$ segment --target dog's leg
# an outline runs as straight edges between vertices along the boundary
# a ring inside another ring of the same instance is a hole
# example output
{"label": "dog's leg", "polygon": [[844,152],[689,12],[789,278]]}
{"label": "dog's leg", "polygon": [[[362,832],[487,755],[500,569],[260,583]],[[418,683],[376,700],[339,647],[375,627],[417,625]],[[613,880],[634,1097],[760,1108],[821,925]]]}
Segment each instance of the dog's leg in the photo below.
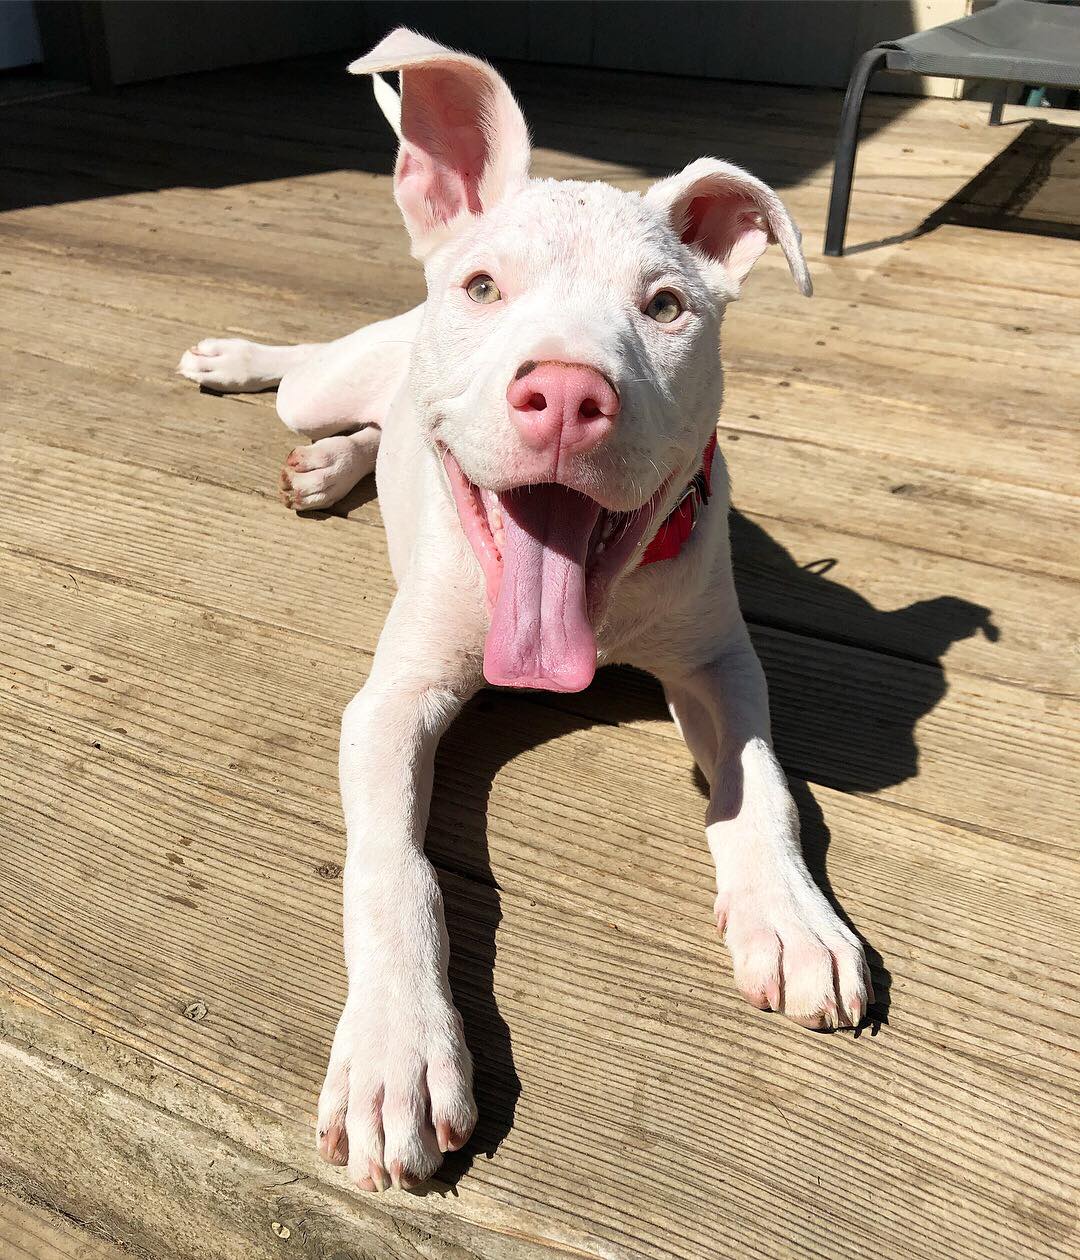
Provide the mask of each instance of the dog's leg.
{"label": "dog's leg", "polygon": [[242,339],[222,339],[208,338],[200,341],[182,355],[176,372],[199,385],[222,392],[254,392],[276,386],[288,371],[297,367],[321,346],[315,345],[269,346]]}
{"label": "dog's leg", "polygon": [[670,710],[711,788],[706,831],[717,873],[716,919],[731,952],[736,985],[754,1007],[779,1011],[812,1029],[859,1025],[874,995],[860,941],[838,916],[807,870],[800,843],[798,813],[771,745],[767,692],[763,672],[747,637],[708,665],[677,679],[664,679]]}
{"label": "dog's leg", "polygon": [[277,410],[287,427],[314,440],[375,424],[381,425],[407,373],[412,346],[424,310],[421,305],[398,317],[377,322],[333,342],[287,346],[268,346],[240,339],[204,339],[182,355],[177,373],[201,385],[224,392],[246,392],[278,386]]}
{"label": "dog's leg", "polygon": [[312,445],[293,449],[282,468],[279,489],[284,504],[297,510],[324,508],[339,500],[374,469],[382,431],[393,402],[407,376],[412,346],[422,307],[405,315],[372,325],[335,342],[317,348],[286,373],[279,387],[277,405],[280,418],[295,432],[314,438]]}
{"label": "dog's leg", "polygon": [[422,305],[400,316],[372,324],[334,342],[315,347],[284,374],[278,390],[277,407],[280,418],[294,432],[316,439],[369,425],[382,425],[407,373],[413,345],[423,311]]}
{"label": "dog's leg", "polygon": [[348,842],[344,882],[345,953],[349,979],[347,1000],[337,1030],[319,1106],[318,1143],[324,1159],[348,1166],[350,1177],[365,1190],[420,1183],[434,1172],[446,1151],[458,1149],[467,1139],[477,1119],[471,1089],[471,1062],[448,983],[448,947],[439,882],[423,851],[437,741],[479,679],[460,648],[451,647],[455,631],[442,633],[454,595],[433,605],[430,600],[410,600],[404,587],[388,616],[368,683],[346,709],[341,734],[340,773]]}

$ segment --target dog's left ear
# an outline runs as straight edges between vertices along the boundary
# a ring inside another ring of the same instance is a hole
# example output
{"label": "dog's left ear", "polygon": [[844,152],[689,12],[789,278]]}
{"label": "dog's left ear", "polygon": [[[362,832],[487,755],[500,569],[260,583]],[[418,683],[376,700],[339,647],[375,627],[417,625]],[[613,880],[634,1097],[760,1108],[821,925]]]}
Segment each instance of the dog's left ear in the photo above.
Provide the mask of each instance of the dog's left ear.
{"label": "dog's left ear", "polygon": [[[395,70],[401,71],[400,146],[394,172],[394,193],[413,242],[413,255],[422,258],[445,238],[450,227],[469,214],[481,214],[527,182],[531,147],[522,113],[502,77],[483,60],[445,48],[412,31],[399,27],[383,39],[372,51],[347,67],[351,73],[376,75]],[[383,83],[382,97],[393,90]]]}
{"label": "dog's left ear", "polygon": [[681,172],[655,183],[644,195],[644,201],[665,215],[682,241],[714,263],[719,263],[738,289],[770,242],[779,242],[799,291],[810,297],[812,284],[802,250],[800,234],[775,191],[739,167],[715,159],[703,158],[692,163]]}

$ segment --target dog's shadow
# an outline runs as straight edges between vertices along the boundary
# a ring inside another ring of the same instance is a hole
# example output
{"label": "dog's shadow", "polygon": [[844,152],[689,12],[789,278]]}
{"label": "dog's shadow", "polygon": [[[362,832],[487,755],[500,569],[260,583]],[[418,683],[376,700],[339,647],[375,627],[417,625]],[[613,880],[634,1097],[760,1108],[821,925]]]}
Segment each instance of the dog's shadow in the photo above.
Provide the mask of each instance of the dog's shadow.
{"label": "dog's shadow", "polygon": [[[873,792],[902,782],[917,772],[916,724],[946,693],[941,659],[951,644],[978,632],[997,638],[988,608],[945,594],[884,612],[833,576],[840,562],[826,557],[801,565],[761,527],[733,509],[731,517],[733,552],[741,601],[769,679],[775,741],[801,814],[803,846],[812,872],[838,911],[857,932],[832,893],[825,861],[831,835],[809,781],[843,791]],[[490,790],[498,771],[518,754],[574,730],[638,718],[668,720],[660,685],[634,670],[605,669],[582,698],[485,691],[472,702],[444,738],[436,769],[428,849],[440,872],[451,945],[451,982],[474,1058],[480,1125],[466,1149],[448,1159],[432,1189],[452,1188],[479,1153],[492,1155],[512,1127],[520,1085],[515,1069],[510,1032],[499,1011],[494,986],[500,908],[499,889],[489,863],[486,814]],[[873,1032],[888,1021],[890,977],[885,961],[861,933],[873,974],[877,1000],[868,1024]],[[686,818],[688,840],[700,834],[705,802],[700,815]],[[704,781],[687,756],[687,767],[704,795]],[[792,609],[791,626],[775,610]],[[506,734],[501,742],[490,737],[491,726]]]}

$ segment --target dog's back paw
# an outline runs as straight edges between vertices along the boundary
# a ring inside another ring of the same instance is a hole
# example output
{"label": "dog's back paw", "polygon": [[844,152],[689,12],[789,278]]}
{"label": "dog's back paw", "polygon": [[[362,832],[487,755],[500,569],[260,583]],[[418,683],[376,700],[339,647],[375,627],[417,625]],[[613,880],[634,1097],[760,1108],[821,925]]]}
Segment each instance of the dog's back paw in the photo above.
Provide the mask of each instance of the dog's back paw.
{"label": "dog's back paw", "polygon": [[200,341],[182,355],[177,370],[178,374],[206,388],[223,392],[254,392],[277,385],[281,378],[280,366],[274,361],[273,348],[259,345],[245,339],[218,339],[208,338]]}

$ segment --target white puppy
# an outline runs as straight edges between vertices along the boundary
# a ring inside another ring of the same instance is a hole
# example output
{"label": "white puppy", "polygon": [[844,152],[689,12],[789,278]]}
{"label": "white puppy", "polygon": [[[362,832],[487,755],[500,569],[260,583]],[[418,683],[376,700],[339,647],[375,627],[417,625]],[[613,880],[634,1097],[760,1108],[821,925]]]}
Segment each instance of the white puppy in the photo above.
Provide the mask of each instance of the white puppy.
{"label": "white puppy", "polygon": [[586,688],[600,662],[627,662],[658,675],[680,730],[711,786],[706,832],[717,870],[716,919],[731,951],[737,985],[749,1002],[816,1029],[859,1024],[873,996],[862,948],[810,877],[801,852],[796,810],[772,749],[765,682],[737,604],[729,552],[727,475],[714,435],[723,387],[718,345],[722,314],[769,241],[779,242],[800,291],[811,292],[797,231],[772,190],[735,166],[705,157],[639,195],[600,184],[532,180],[526,123],[506,84],[490,66],[401,29],[349,68],[359,74],[401,70],[401,100],[377,77],[377,96],[401,137],[394,192],[428,283],[423,306],[330,344],[282,348],[211,339],[183,355],[180,371],[220,391],[279,386],[278,411],[288,427],[315,440],[291,453],[282,474],[283,498],[294,509],[324,508],[375,468],[397,592],[366,684],[344,712],[339,772],[349,841],[343,891],[349,988],[320,1102],[318,1136],[321,1152],[366,1189],[417,1185],[468,1139],[475,1122],[470,1060],[448,983],[447,942],[439,884],[423,850],[437,742],[463,704],[483,683],[564,691]]}

